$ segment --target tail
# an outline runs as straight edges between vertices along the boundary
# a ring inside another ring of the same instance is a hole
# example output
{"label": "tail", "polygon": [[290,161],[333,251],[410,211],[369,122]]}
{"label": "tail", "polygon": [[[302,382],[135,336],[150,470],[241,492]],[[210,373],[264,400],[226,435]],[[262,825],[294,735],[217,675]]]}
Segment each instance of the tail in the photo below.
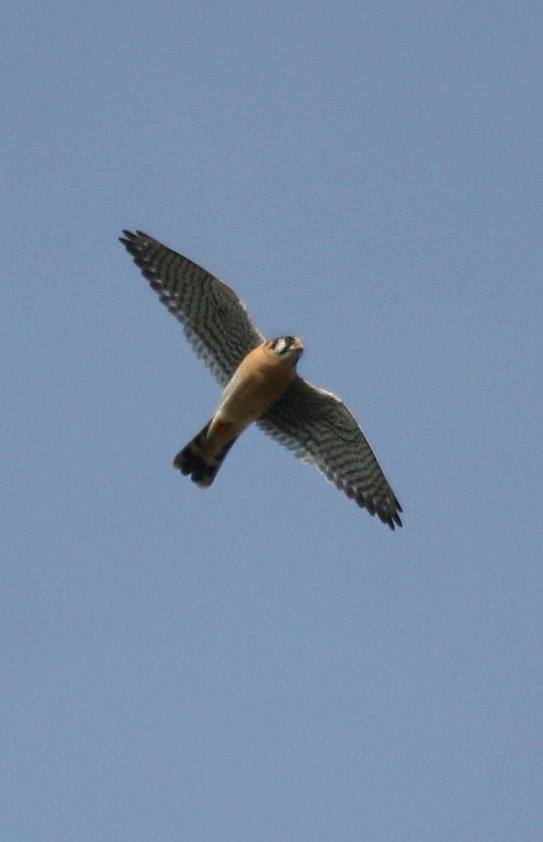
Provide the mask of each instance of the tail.
{"label": "tail", "polygon": [[198,434],[198,435],[177,454],[173,463],[174,468],[179,469],[183,475],[190,475],[193,482],[204,488],[211,485],[226,455],[238,436],[217,447],[216,443],[208,439],[207,434],[211,421]]}

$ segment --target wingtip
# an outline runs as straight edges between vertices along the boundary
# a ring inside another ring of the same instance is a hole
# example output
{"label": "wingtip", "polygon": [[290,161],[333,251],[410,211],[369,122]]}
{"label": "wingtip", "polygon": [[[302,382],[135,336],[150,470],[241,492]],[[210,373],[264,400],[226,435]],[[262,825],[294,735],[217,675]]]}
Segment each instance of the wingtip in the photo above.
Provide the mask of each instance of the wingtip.
{"label": "wingtip", "polygon": [[403,511],[401,506],[395,498],[394,503],[394,507],[386,510],[378,512],[378,514],[382,521],[388,525],[393,531],[397,527],[402,528],[403,524],[399,514]]}
{"label": "wingtip", "polygon": [[388,521],[386,521],[391,529],[394,531],[396,527],[403,527],[402,521],[397,512],[390,515]]}
{"label": "wingtip", "polygon": [[132,244],[138,241],[153,241],[152,237],[144,232],[138,229],[136,231],[132,231],[128,229],[122,229],[123,236],[119,237],[119,241],[125,244]]}
{"label": "wingtip", "polygon": [[118,238],[121,243],[125,246],[129,246],[133,243],[135,239],[137,239],[134,233],[126,229],[123,229],[122,232],[123,235]]}

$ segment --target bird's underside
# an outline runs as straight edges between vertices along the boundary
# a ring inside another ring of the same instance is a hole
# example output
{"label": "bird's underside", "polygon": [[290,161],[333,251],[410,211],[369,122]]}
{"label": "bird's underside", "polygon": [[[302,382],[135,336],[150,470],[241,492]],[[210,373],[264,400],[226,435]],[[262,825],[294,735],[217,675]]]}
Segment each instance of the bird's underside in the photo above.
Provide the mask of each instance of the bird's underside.
{"label": "bird's underside", "polygon": [[162,301],[183,326],[186,335],[198,356],[202,357],[224,389],[216,414],[201,431],[176,457],[174,465],[203,487],[210,485],[228,452],[240,433],[253,422],[304,461],[315,466],[339,489],[390,527],[401,526],[401,507],[385,477],[366,437],[352,414],[338,397],[309,383],[296,374],[296,364],[303,350],[302,341],[290,336],[266,341],[252,320],[245,305],[231,288],[193,262],[178,254],[142,232],[125,232],[121,241]]}

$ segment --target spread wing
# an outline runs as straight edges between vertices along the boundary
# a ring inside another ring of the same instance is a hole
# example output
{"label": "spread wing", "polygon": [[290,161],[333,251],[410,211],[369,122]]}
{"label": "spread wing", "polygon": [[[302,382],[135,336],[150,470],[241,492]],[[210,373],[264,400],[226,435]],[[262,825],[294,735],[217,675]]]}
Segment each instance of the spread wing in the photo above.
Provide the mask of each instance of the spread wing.
{"label": "spread wing", "polygon": [[256,422],[261,428],[309,464],[314,464],[338,489],[342,490],[359,505],[378,517],[392,529],[402,525],[399,515],[402,509],[385,477],[369,443],[353,415],[338,397],[311,384],[297,376],[293,384],[281,399]]}
{"label": "spread wing", "polygon": [[182,324],[186,335],[198,356],[202,357],[221,385],[225,385],[249,351],[263,342],[264,338],[253,322],[244,303],[231,288],[196,264],[165,246],[145,233],[124,231],[124,237],[120,239],[160,299]]}

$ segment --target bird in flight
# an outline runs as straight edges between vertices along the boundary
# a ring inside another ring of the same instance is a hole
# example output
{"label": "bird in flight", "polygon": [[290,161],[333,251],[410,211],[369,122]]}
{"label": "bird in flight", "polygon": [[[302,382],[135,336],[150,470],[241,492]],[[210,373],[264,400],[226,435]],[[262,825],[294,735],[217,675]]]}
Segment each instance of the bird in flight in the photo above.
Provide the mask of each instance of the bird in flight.
{"label": "bird in flight", "polygon": [[339,489],[392,529],[402,525],[399,514],[402,509],[356,419],[337,396],[306,381],[296,373],[296,365],[305,347],[298,337],[284,336],[266,341],[252,320],[244,303],[230,287],[196,264],[141,231],[134,233],[125,230],[121,241],[161,300],[180,322],[197,355],[203,358],[223,389],[217,410],[209,422],[175,457],[173,465],[202,488],[211,485],[226,455],[240,434],[253,422],[307,463],[314,465]]}

